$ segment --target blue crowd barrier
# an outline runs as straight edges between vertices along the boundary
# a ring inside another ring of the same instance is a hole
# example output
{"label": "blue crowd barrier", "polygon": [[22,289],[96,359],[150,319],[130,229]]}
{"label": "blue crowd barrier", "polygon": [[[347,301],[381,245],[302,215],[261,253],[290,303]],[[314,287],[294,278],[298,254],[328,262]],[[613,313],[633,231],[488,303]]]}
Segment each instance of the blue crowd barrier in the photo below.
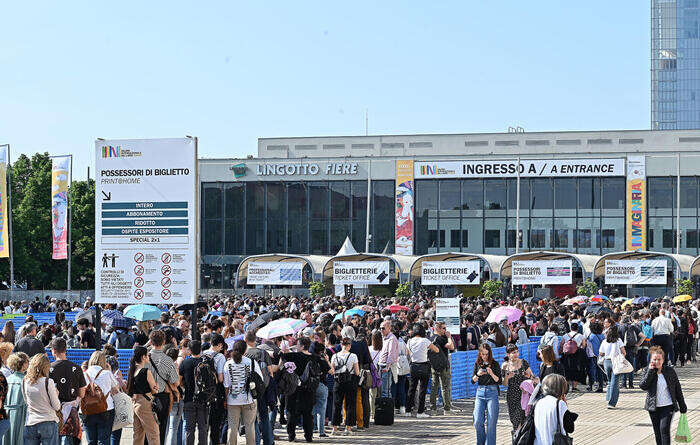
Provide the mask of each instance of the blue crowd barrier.
{"label": "blue crowd barrier", "polygon": [[[12,320],[13,322],[15,331],[17,331],[26,321],[27,316],[32,315],[38,326],[40,326],[44,323],[54,324],[55,322],[56,312],[42,312],[40,313],[18,314],[12,314],[0,318],[0,330],[4,327],[7,321]],[[76,320],[76,315],[81,311],[71,311],[69,312],[65,312],[65,320],[75,324]]]}
{"label": "blue crowd barrier", "polygon": [[[477,386],[471,380],[475,363],[479,352],[473,349],[472,351],[458,351],[450,354],[451,368],[451,390],[453,399],[475,398]],[[519,345],[520,358],[527,360],[534,375],[538,376],[541,362],[537,359],[537,349],[539,342],[531,338],[531,342],[526,345]],[[118,363],[124,379],[128,378],[129,363],[133,353],[133,349],[117,349],[117,355]],[[95,349],[69,349],[66,354],[68,359],[79,365],[88,360]],[[506,347],[492,349],[494,359],[500,364],[504,361],[506,353]],[[49,349],[47,351],[50,361],[55,361]],[[502,390],[507,389],[503,385]]]}

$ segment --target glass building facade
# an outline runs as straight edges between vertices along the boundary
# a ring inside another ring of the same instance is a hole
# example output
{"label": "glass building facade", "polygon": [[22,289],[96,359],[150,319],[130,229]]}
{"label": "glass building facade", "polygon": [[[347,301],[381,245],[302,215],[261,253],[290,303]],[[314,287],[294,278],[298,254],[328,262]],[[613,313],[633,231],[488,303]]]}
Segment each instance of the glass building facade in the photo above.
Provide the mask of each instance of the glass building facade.
{"label": "glass building facade", "polygon": [[[367,180],[329,180],[325,181],[277,181],[213,182],[201,184],[201,210],[202,288],[232,288],[238,263],[248,255],[272,253],[335,255],[348,235],[358,251],[365,251],[367,196]],[[625,177],[603,177],[599,178],[522,178],[520,188],[520,251],[546,250],[598,255],[625,250]],[[515,254],[517,179],[420,179],[415,182],[414,255],[453,251],[506,255]],[[647,177],[647,250],[670,253],[676,253],[677,207],[676,177]],[[394,180],[372,180],[370,212],[370,252],[394,252]],[[700,176],[682,176],[680,187],[680,204],[681,254],[700,255]]]}
{"label": "glass building facade", "polygon": [[699,0],[652,0],[651,21],[651,113],[652,130],[693,129],[700,129],[700,15]]}

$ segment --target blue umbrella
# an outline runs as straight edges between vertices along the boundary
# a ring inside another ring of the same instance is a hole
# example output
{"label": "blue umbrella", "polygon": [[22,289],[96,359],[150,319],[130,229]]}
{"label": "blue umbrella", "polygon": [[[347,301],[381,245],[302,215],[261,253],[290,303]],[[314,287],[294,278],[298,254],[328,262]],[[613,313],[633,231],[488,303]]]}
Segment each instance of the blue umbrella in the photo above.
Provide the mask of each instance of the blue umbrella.
{"label": "blue umbrella", "polygon": [[636,297],[638,298],[634,298],[632,302],[634,304],[641,304],[648,303],[652,301],[652,299],[648,297]]}
{"label": "blue umbrella", "polygon": [[120,311],[114,310],[106,310],[102,313],[101,322],[109,326],[112,326],[116,328],[124,328],[128,329],[135,324],[134,320],[130,318],[126,318]]}
{"label": "blue umbrella", "polygon": [[353,308],[345,311],[337,314],[334,319],[335,320],[333,321],[342,319],[343,315],[344,313],[346,317],[350,317],[356,315],[362,317],[365,315],[365,311],[361,309],[357,308]]}
{"label": "blue umbrella", "polygon": [[158,320],[162,314],[161,310],[154,306],[144,304],[129,305],[124,311],[124,317],[134,319],[139,321],[154,320]]}

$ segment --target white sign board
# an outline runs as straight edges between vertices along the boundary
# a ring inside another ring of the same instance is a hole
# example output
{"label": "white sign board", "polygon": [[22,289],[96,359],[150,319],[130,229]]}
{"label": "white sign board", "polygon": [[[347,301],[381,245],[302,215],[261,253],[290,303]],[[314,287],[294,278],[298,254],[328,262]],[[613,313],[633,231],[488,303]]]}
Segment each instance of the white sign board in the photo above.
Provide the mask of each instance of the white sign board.
{"label": "white sign board", "polygon": [[667,263],[665,259],[659,260],[605,260],[605,284],[667,284]]}
{"label": "white sign board", "polygon": [[[561,159],[531,160],[520,160],[520,177],[550,177],[625,176],[625,162],[624,158],[600,159],[594,159],[582,158],[565,160]],[[494,160],[492,161],[449,161],[427,162],[414,162],[414,173],[415,179],[435,178],[492,178],[517,177],[518,164],[517,160]]]}
{"label": "white sign board", "polygon": [[163,303],[172,304],[195,303],[197,296],[197,148],[195,140],[191,138],[173,139],[127,140],[98,140],[95,144],[96,157],[95,222],[95,303]]}
{"label": "white sign board", "polygon": [[302,285],[302,271],[304,264],[299,262],[285,262],[281,263],[273,262],[249,262],[247,273],[247,285]]}
{"label": "white sign board", "polygon": [[423,261],[421,268],[421,285],[468,285],[472,284],[476,285],[480,284],[480,261],[439,261],[435,262],[427,261]]}
{"label": "white sign board", "polygon": [[333,267],[333,284],[338,285],[378,284],[389,284],[389,261],[335,261]]}
{"label": "white sign board", "polygon": [[522,261],[512,261],[512,285],[527,285],[534,284],[538,285],[555,284],[572,284],[572,260],[526,260]]}
{"label": "white sign board", "polygon": [[445,323],[447,330],[452,334],[458,334],[460,331],[460,298],[435,298],[436,306],[436,320]]}

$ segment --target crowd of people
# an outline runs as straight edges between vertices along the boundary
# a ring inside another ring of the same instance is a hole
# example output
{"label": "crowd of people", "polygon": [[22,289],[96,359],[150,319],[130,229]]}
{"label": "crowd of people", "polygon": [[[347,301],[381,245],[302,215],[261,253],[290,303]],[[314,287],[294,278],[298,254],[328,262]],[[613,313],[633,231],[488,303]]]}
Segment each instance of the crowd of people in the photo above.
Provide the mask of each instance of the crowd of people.
{"label": "crowd of people", "polygon": [[[620,386],[648,391],[646,403],[658,443],[669,443],[672,415],[687,409],[674,367],[696,361],[698,342],[698,301],[678,304],[663,300],[625,306],[606,299],[599,303],[562,306],[560,300],[461,298],[461,328],[451,333],[437,317],[433,298],[419,291],[410,298],[352,297],[265,297],[252,294],[215,299],[198,306],[164,307],[158,320],[136,322],[134,326],[115,327],[88,317],[66,322],[64,312],[77,307],[64,301],[4,303],[5,313],[30,313],[20,327],[7,320],[0,337],[0,439],[3,444],[77,444],[82,437],[90,444],[120,444],[123,427],[133,425],[133,444],[236,444],[242,435],[247,445],[298,440],[298,431],[306,442],[330,435],[361,435],[363,431],[392,423],[395,415],[419,419],[452,413],[450,353],[477,350],[475,365],[467,373],[477,390],[472,417],[478,444],[495,445],[501,387],[506,386],[505,399],[514,436],[531,434],[534,444],[550,445],[556,435],[572,434],[577,415],[568,409],[566,394],[583,390],[605,394],[605,407],[615,409],[620,395]],[[505,318],[486,322],[493,309],[509,305],[523,312],[515,321]],[[520,355],[520,346],[529,344],[538,336],[539,368]],[[65,352],[77,348],[96,349],[84,363],[72,363]],[[57,311],[56,322],[38,326],[30,312]],[[125,377],[118,365],[119,350],[132,349],[129,371]],[[272,324],[285,321],[294,331],[276,335]],[[505,346],[505,360],[497,362],[492,351]],[[286,438],[274,433],[286,428]],[[103,309],[124,309],[113,304]]]}

